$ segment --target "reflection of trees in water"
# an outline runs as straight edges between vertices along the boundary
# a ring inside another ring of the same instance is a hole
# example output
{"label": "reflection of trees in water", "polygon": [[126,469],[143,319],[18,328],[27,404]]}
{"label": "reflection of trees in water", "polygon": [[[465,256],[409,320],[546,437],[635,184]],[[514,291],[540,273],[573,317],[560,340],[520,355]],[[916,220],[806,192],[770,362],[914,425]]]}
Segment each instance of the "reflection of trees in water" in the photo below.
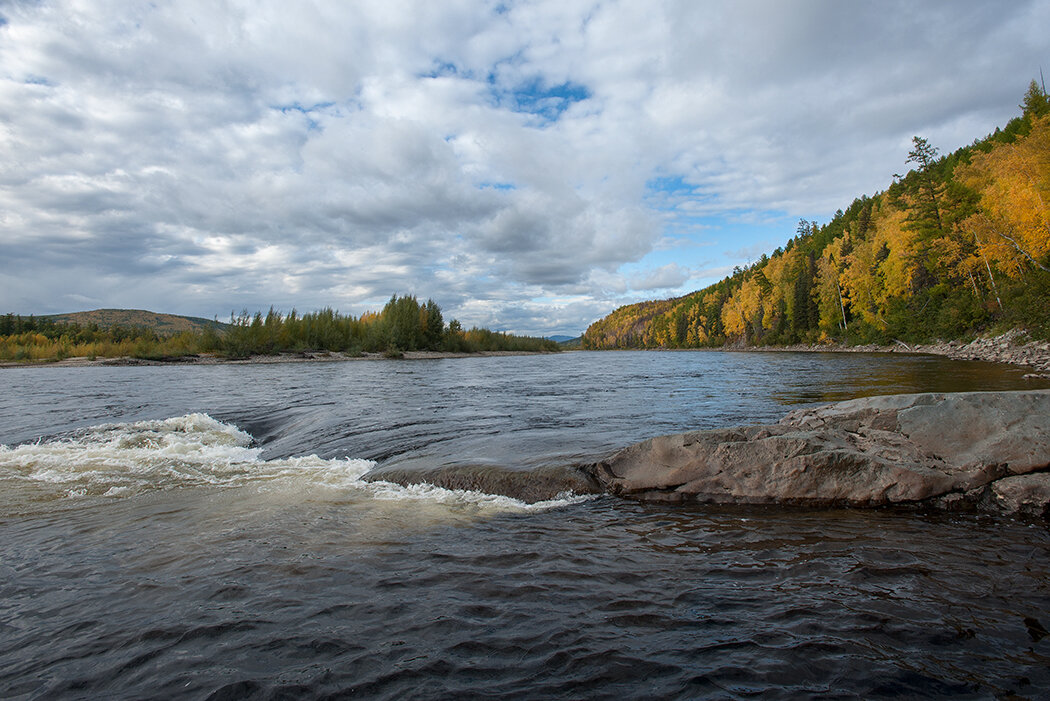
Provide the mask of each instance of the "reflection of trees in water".
{"label": "reflection of trees in water", "polygon": [[820,403],[840,401],[869,396],[925,392],[964,392],[1050,388],[1050,379],[1024,379],[1026,368],[998,363],[956,360],[934,356],[913,355],[891,356],[875,354],[856,354],[841,359],[847,362],[828,361],[827,355],[820,355],[826,377],[823,384],[815,382],[809,373],[787,382],[788,388],[773,395],[773,399],[781,404]]}

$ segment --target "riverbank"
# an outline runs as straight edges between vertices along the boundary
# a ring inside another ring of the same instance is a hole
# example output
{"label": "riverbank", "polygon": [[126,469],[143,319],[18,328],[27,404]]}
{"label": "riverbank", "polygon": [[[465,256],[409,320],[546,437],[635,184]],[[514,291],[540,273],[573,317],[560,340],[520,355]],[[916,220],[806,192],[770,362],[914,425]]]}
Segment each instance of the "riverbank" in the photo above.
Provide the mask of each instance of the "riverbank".
{"label": "riverbank", "polygon": [[247,358],[227,358],[212,354],[177,356],[159,359],[147,359],[128,357],[104,358],[73,357],[60,360],[27,362],[0,362],[0,368],[39,367],[94,367],[139,366],[204,365],[257,365],[287,363],[341,362],[345,361],[401,359],[407,360],[490,357],[551,354],[546,351],[482,351],[470,353],[435,351],[406,351],[396,356],[380,353],[306,352],[271,355],[254,355]]}
{"label": "riverbank", "polygon": [[1050,378],[1050,342],[1031,340],[1024,331],[1013,330],[997,336],[981,337],[969,342],[953,341],[911,345],[901,342],[891,345],[870,344],[851,346],[841,344],[737,347],[714,350],[728,350],[750,352],[824,352],[847,353],[911,353],[937,355],[959,360],[973,360],[1011,364],[1031,369],[1031,378]]}
{"label": "riverbank", "polygon": [[[687,350],[748,352],[908,353],[937,355],[959,360],[974,360],[1004,363],[1029,368],[1031,378],[1050,378],[1050,341],[1032,341],[1024,331],[1013,330],[997,336],[981,337],[969,342],[953,341],[911,345],[901,342],[891,345],[870,344],[851,346],[840,344],[734,347],[694,349]],[[240,365],[392,359],[388,354],[376,353],[307,352],[255,356],[233,359],[211,354],[172,357],[160,359],[144,359],[128,357],[108,358],[73,357],[60,360],[24,362],[0,361],[0,368],[33,367],[147,366],[184,364],[189,365],[236,364]],[[509,356],[551,354],[546,351],[482,351],[471,353],[432,351],[407,351],[393,358],[407,360]]]}
{"label": "riverbank", "polygon": [[965,344],[957,341],[944,342],[936,344],[916,346],[913,352],[926,353],[945,356],[955,359],[1000,362],[1032,368],[1034,376],[1050,378],[1050,342],[1030,340],[1024,332],[1015,330],[999,336],[980,338]]}

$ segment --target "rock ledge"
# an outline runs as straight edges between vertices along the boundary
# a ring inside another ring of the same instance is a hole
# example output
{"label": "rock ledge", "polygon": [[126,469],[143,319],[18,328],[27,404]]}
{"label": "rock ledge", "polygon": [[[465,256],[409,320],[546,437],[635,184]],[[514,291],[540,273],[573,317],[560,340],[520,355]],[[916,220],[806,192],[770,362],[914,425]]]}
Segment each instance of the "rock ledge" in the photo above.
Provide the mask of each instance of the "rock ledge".
{"label": "rock ledge", "polygon": [[861,399],[791,412],[776,424],[704,431],[657,437],[626,448],[585,469],[606,492],[648,501],[692,501],[712,503],[875,506],[924,502],[947,508],[976,507],[1047,517],[1050,510],[1050,390],[898,395]]}

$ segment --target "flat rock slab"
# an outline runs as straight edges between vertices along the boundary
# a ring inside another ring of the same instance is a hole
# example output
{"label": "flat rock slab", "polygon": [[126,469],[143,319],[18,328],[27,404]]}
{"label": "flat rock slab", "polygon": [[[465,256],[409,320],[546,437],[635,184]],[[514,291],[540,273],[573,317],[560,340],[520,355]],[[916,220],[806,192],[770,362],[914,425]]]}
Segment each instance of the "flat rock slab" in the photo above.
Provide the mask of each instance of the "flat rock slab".
{"label": "flat rock slab", "polygon": [[929,501],[946,505],[953,494],[973,503],[997,504],[1009,512],[1039,513],[1050,499],[1050,486],[1043,478],[1014,483],[1006,479],[1050,470],[1050,390],[900,395],[866,398],[791,412],[776,424],[685,433],[654,438],[621,450],[586,469],[607,492],[644,500],[722,503],[874,506]]}
{"label": "flat rock slab", "polygon": [[567,494],[599,494],[603,491],[584,469],[574,466],[542,467],[530,470],[514,470],[495,465],[448,465],[425,469],[395,466],[379,466],[363,476],[367,482],[386,481],[406,486],[412,484],[425,483],[453,490],[469,490],[509,496],[529,503],[533,503],[555,499]]}

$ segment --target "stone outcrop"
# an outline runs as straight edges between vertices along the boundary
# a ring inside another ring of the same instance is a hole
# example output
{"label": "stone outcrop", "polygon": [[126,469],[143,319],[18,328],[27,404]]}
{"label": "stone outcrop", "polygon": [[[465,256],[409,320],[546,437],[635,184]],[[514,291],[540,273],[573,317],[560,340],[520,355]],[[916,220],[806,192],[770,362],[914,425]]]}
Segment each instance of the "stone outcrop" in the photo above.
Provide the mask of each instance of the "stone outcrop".
{"label": "stone outcrop", "polygon": [[508,495],[530,502],[551,499],[563,493],[609,493],[645,501],[869,507],[922,503],[946,509],[980,508],[1027,516],[1050,516],[1050,390],[899,395],[865,398],[791,412],[776,424],[701,431],[657,437],[623,449],[591,465],[516,470],[493,465],[447,465],[423,469],[395,465],[379,466],[364,478],[408,484],[424,482],[453,489],[469,489]]}
{"label": "stone outcrop", "polygon": [[1050,516],[1050,473],[1042,472],[1005,478],[992,483],[982,496],[986,506],[1008,513],[1044,517]]}
{"label": "stone outcrop", "polygon": [[924,501],[950,508],[971,505],[994,507],[1011,513],[1046,514],[1050,496],[1050,426],[1050,390],[1037,391],[899,395],[867,398],[790,412],[778,424],[693,432],[654,438],[621,450],[587,469],[607,492],[643,500],[720,503],[876,506]]}

